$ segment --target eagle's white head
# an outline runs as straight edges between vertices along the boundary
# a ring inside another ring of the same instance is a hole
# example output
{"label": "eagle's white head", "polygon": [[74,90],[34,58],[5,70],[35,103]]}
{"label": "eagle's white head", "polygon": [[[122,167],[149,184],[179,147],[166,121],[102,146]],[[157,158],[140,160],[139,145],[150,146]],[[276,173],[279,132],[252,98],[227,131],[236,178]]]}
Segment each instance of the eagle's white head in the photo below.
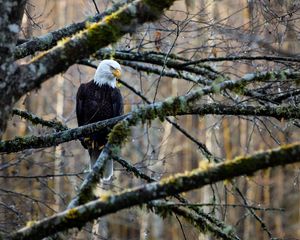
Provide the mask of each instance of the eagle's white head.
{"label": "eagle's white head", "polygon": [[95,83],[99,86],[106,84],[107,84],[113,88],[117,87],[116,86],[116,79],[121,77],[121,67],[119,63],[113,60],[104,60],[100,62],[95,73],[94,80]]}

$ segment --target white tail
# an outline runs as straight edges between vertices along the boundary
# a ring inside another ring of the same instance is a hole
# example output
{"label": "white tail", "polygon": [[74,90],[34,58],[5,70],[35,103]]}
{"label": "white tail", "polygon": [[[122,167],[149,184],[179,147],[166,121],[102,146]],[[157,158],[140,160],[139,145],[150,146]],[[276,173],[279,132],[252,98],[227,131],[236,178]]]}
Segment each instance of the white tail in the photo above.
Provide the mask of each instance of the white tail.
{"label": "white tail", "polygon": [[[109,181],[113,175],[113,161],[112,159],[108,159],[104,167],[103,176],[102,180],[107,181]],[[92,167],[101,155],[101,151],[97,150],[89,150],[91,165]]]}
{"label": "white tail", "polygon": [[109,181],[113,175],[113,161],[112,159],[108,159],[106,162],[104,169],[103,176],[103,180],[105,181]]}

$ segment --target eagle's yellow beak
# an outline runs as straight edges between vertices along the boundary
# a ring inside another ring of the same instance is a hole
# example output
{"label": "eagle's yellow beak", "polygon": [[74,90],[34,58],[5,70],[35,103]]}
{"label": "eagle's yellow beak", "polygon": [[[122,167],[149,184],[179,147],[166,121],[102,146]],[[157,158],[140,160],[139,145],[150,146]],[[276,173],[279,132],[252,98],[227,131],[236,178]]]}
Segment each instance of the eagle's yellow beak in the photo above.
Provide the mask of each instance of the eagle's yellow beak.
{"label": "eagle's yellow beak", "polygon": [[112,72],[112,73],[116,78],[120,79],[121,75],[121,71],[117,69],[114,69]]}

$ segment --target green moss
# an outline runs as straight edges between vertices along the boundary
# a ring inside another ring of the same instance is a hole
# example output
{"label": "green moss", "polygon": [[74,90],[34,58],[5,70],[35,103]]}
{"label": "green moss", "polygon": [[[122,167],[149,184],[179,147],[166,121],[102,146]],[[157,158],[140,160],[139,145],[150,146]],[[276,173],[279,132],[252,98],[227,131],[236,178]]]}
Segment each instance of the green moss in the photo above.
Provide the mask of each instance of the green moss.
{"label": "green moss", "polygon": [[91,49],[92,48],[95,51],[99,49],[100,44],[101,42],[101,46],[105,46],[117,41],[122,35],[120,29],[120,28],[115,25],[109,24],[102,22],[100,23],[95,23],[91,24],[87,30],[86,35],[87,39],[87,43]]}
{"label": "green moss", "polygon": [[78,218],[79,214],[78,210],[74,208],[73,208],[69,210],[68,211],[66,215],[66,219],[74,219]]}
{"label": "green moss", "polygon": [[113,21],[117,20],[118,18],[119,20],[119,11],[115,12],[114,12],[110,15],[106,16],[103,20],[103,22],[104,22],[108,24],[113,23]]}
{"label": "green moss", "polygon": [[266,72],[266,73],[263,77],[261,74],[261,80],[263,81],[267,81],[275,78],[274,74],[271,72]]}
{"label": "green moss", "polygon": [[63,46],[72,39],[69,37],[65,37],[67,38],[63,38],[57,42],[57,46]]}
{"label": "green moss", "polygon": [[214,84],[218,84],[225,81],[225,78],[221,76],[218,76],[213,82]]}
{"label": "green moss", "polygon": [[232,226],[228,225],[224,228],[223,227],[223,232],[227,235],[231,235],[235,234],[235,232]]}
{"label": "green moss", "polygon": [[108,202],[110,200],[111,194],[101,194],[100,199],[99,197],[100,201]]}
{"label": "green moss", "polygon": [[117,156],[120,154],[121,150],[120,146],[118,145],[112,145],[110,148],[112,155]]}
{"label": "green moss", "polygon": [[186,111],[187,107],[187,103],[186,99],[182,96],[175,98],[174,101],[173,106],[174,110],[174,114],[175,113]]}
{"label": "green moss", "polygon": [[145,124],[147,120],[146,114],[147,112],[146,113],[145,108],[141,107],[143,108],[140,108],[138,109],[140,118],[143,125],[144,124]]}
{"label": "green moss", "polygon": [[36,221],[32,220],[34,221],[29,221],[26,223],[26,227],[30,227],[29,228],[33,226],[38,222]]}
{"label": "green moss", "polygon": [[128,137],[130,133],[130,129],[128,125],[127,121],[122,121],[115,125],[110,133],[109,132],[108,138],[108,142],[111,144],[121,145],[127,138]]}
{"label": "green moss", "polygon": [[150,120],[151,120],[155,119],[157,115],[156,114],[155,108],[151,107],[146,110],[148,111],[145,111],[145,119]]}
{"label": "green moss", "polygon": [[32,58],[29,62],[30,63],[32,63],[36,61],[46,55],[50,50],[46,51],[45,51],[38,54]]}
{"label": "green moss", "polygon": [[182,183],[182,178],[179,177],[183,177],[187,175],[182,173],[177,173],[177,174],[164,178],[161,181],[160,179],[160,184],[162,185],[167,184],[171,184],[175,186],[173,187],[177,186],[180,186]]}
{"label": "green moss", "polygon": [[92,191],[91,190],[91,189],[95,189],[97,184],[98,183],[91,183],[90,187],[87,189],[83,191],[81,191],[78,197],[78,202],[77,206],[88,202],[89,200],[90,202],[92,198],[93,200],[94,195]]}
{"label": "green moss", "polygon": [[286,80],[287,79],[286,74],[284,71],[281,71],[280,74],[280,80]]}
{"label": "green moss", "polygon": [[159,1],[147,0],[142,1],[149,6],[152,12],[156,13],[157,14],[161,12],[166,8],[167,8],[173,4],[174,0],[161,0]]}
{"label": "green moss", "polygon": [[128,125],[132,126],[137,124],[142,118],[141,113],[140,114],[139,109],[138,109],[134,111],[133,111],[130,119],[128,119]]}
{"label": "green moss", "polygon": [[279,116],[280,115],[284,114],[289,115],[290,111],[288,107],[278,107],[277,109],[276,107],[276,112]]}
{"label": "green moss", "polygon": [[172,213],[172,209],[171,207],[161,206],[157,206],[149,205],[152,207],[148,209],[152,211],[156,214],[163,218],[167,218],[167,217],[172,215],[173,211]]}
{"label": "green moss", "polygon": [[246,85],[248,85],[244,82],[245,83],[241,83],[236,86],[231,90],[237,94],[242,95],[243,95],[246,89]]}
{"label": "green moss", "polygon": [[170,98],[165,101],[161,103],[161,106],[157,106],[154,110],[159,119],[162,121],[164,120],[166,116],[172,115],[176,115],[181,112],[185,111],[187,107],[187,103],[184,97],[172,97],[174,98]]}
{"label": "green moss", "polygon": [[167,102],[163,102],[161,106],[160,107],[156,107],[155,110],[157,116],[162,123],[164,121],[166,116],[170,111],[170,106],[171,104]]}
{"label": "green moss", "polygon": [[116,42],[123,34],[123,33],[122,29],[131,24],[132,18],[132,16],[127,12],[123,11],[124,9],[122,8],[117,11],[108,16],[107,16],[100,22],[90,24],[87,28],[87,38],[89,46],[92,47],[95,51],[99,49],[99,43],[101,43],[101,46],[105,46]]}
{"label": "green moss", "polygon": [[148,106],[150,107],[140,107],[133,112],[132,115],[132,116],[129,121],[129,125],[135,125],[140,121],[143,123],[141,124],[145,124],[147,121],[155,119],[157,116],[157,112],[156,107],[152,106]]}

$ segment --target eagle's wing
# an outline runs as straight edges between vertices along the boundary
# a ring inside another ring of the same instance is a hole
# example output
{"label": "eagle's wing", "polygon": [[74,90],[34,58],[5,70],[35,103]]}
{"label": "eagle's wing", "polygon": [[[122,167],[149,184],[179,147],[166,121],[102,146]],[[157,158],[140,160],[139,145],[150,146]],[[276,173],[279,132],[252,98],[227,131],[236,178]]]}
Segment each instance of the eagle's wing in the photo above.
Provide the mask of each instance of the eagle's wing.
{"label": "eagle's wing", "polygon": [[119,116],[123,114],[124,110],[124,108],[123,99],[119,89],[117,88],[115,88],[113,92],[112,90],[112,94],[113,110],[113,117]]}
{"label": "eagle's wing", "polygon": [[[85,111],[85,107],[84,107],[86,99],[86,92],[85,85],[81,84],[78,90],[76,97],[76,114],[77,118],[78,126],[81,126],[86,124],[86,119],[85,115],[86,115]],[[88,146],[83,137],[79,138],[79,139],[84,148],[88,149]]]}
{"label": "eagle's wing", "polygon": [[78,126],[81,126],[85,124],[85,115],[84,110],[85,110],[84,106],[85,96],[85,86],[82,84],[81,84],[78,90],[76,97],[76,114],[77,118]]}

